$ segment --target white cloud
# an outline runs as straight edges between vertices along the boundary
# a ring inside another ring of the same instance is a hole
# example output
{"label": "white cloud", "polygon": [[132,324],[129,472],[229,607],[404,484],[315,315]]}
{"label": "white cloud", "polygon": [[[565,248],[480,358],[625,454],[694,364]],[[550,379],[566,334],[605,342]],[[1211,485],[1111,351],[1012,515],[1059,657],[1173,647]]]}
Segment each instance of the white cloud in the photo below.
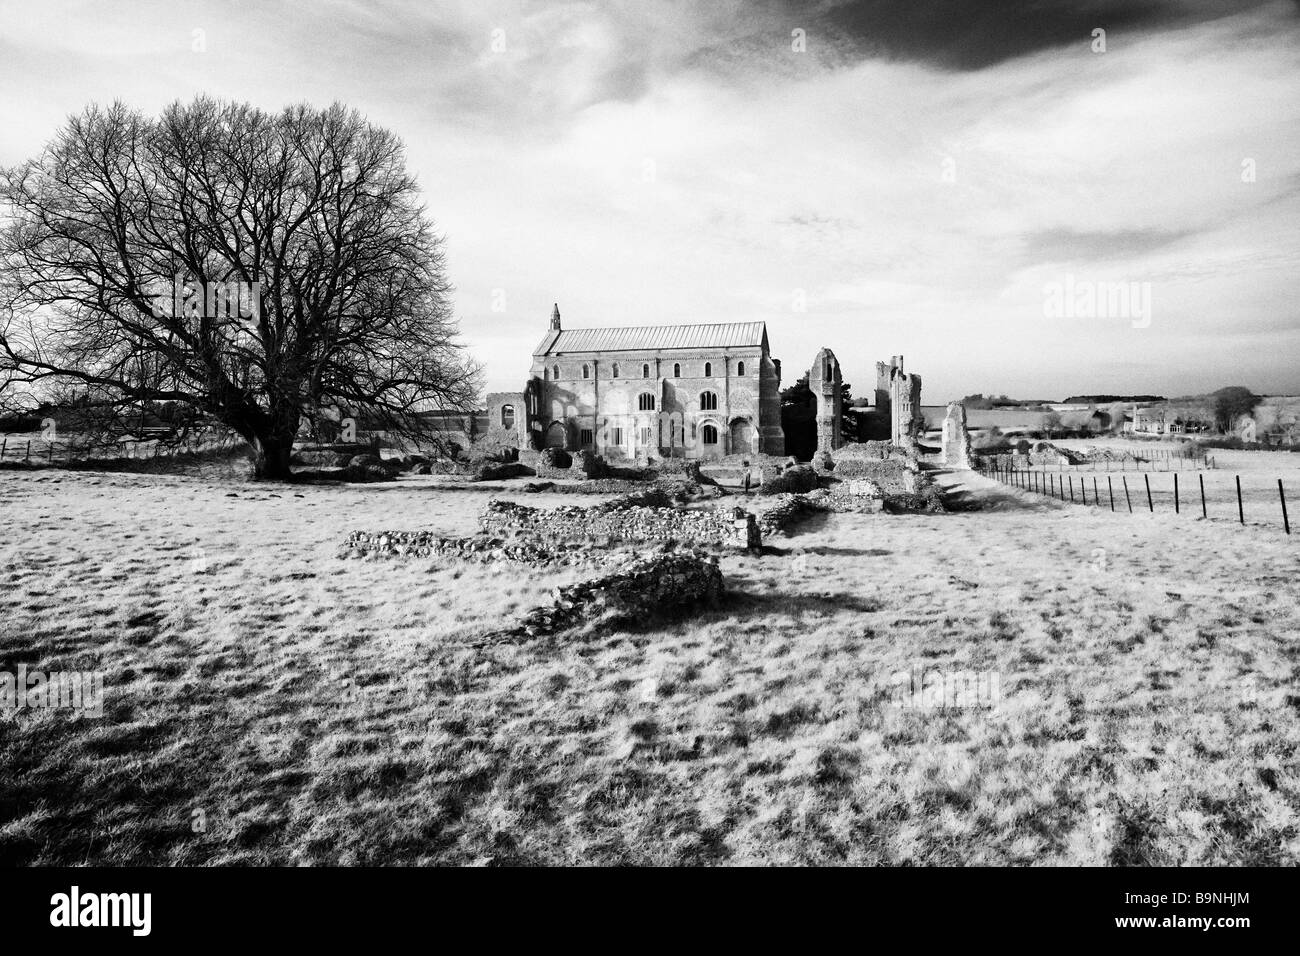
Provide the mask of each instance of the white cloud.
{"label": "white cloud", "polygon": [[[902,352],[925,379],[927,403],[986,390],[1041,395],[1102,389],[1187,392],[1237,381],[1265,390],[1298,389],[1292,354],[1257,344],[1262,329],[1295,329],[1300,313],[1292,288],[1300,253],[1300,42],[1295,15],[1282,6],[1175,30],[1115,37],[1103,56],[1082,47],[1039,53],[974,72],[946,72],[903,61],[796,58],[783,23],[769,35],[744,22],[744,5],[553,4],[255,4],[248,0],[234,17],[217,5],[125,4],[84,13],[79,5],[46,3],[34,13],[0,2],[4,59],[0,79],[15,95],[0,101],[0,162],[34,153],[66,114],[92,100],[121,96],[149,110],[201,90],[275,107],[298,99],[348,101],[401,134],[443,231],[467,340],[488,365],[490,389],[518,388],[555,299],[570,325],[763,319],[791,380],[824,343],[865,391],[877,359]],[[1157,318],[1144,330],[1047,323],[1042,319],[1042,285],[1067,269],[1080,276],[1148,281],[1156,286]],[[211,21],[206,57],[188,52],[189,27]],[[1241,183],[1241,161],[1256,160],[1257,181]],[[491,311],[494,289],[506,289],[508,312]],[[492,29],[505,29],[506,52],[491,51]],[[793,310],[795,289],[806,294],[807,313]]]}

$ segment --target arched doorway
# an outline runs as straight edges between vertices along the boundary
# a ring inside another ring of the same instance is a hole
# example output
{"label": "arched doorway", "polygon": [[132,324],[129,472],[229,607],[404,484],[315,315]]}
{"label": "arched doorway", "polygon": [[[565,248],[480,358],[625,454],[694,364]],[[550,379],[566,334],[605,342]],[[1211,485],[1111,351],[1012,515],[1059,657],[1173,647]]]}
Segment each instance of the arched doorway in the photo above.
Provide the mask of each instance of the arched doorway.
{"label": "arched doorway", "polygon": [[721,431],[716,422],[707,420],[699,425],[698,434],[698,457],[705,459],[720,458],[724,454]]}
{"label": "arched doorway", "polygon": [[552,448],[567,449],[568,441],[568,431],[565,423],[558,421],[554,421],[547,429],[544,436],[544,447]]}
{"label": "arched doorway", "polygon": [[730,426],[730,446],[729,453],[734,454],[752,454],[754,450],[754,429],[749,419],[734,419]]}

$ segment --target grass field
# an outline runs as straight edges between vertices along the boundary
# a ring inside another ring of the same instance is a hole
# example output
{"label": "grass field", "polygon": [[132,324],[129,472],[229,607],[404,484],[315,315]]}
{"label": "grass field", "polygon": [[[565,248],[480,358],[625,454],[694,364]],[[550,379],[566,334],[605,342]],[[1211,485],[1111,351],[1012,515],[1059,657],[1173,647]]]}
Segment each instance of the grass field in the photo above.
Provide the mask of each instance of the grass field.
{"label": "grass field", "polygon": [[[1294,864],[1300,861],[1300,625],[1300,549],[1278,529],[1070,508],[969,475],[943,478],[974,511],[934,516],[824,515],[809,520],[758,557],[732,555],[721,562],[731,590],[724,604],[684,620],[481,647],[471,646],[577,574],[413,561],[342,561],[334,553],[351,529],[428,528],[466,534],[492,490],[441,487],[431,478],[368,486],[275,486],[179,477],[0,471],[0,670],[99,667],[106,673],[105,715],[99,719],[35,710],[0,719],[0,863],[219,864],[477,863]],[[995,675],[1001,699],[951,707],[900,699],[890,683],[899,675]]]}

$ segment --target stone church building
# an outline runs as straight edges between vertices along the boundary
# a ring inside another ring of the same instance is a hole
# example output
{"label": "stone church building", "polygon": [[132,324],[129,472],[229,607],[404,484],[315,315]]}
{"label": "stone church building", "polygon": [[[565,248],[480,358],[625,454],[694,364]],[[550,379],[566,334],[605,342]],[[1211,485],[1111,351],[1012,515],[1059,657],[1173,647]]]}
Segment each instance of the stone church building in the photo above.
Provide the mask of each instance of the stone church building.
{"label": "stone church building", "polygon": [[[708,459],[747,454],[786,455],[781,416],[781,363],[771,357],[765,322],[753,322],[610,328],[563,329],[557,304],[545,336],[534,350],[530,377],[523,392],[487,395],[488,427],[515,434],[520,448],[561,448],[571,451],[591,451],[610,458],[665,457]],[[838,361],[828,349],[817,354],[810,378],[818,400],[819,448],[829,451],[840,445],[840,373]]]}

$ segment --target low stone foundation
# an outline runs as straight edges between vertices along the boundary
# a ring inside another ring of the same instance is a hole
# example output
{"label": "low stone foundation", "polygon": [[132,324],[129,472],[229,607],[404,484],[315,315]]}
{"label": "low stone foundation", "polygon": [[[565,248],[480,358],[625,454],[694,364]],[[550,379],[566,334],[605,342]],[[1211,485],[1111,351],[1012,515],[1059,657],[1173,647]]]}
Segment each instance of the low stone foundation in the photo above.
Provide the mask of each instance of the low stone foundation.
{"label": "low stone foundation", "polygon": [[474,481],[493,481],[521,477],[530,477],[534,475],[534,469],[520,462],[486,462],[479,465],[474,469],[473,476]]}
{"label": "low stone foundation", "polygon": [[339,552],[340,558],[445,557],[484,563],[499,561],[511,561],[535,565],[551,564],[578,567],[595,567],[603,563],[601,554],[582,547],[548,546],[540,542],[516,538],[509,540],[484,536],[445,538],[430,532],[408,532],[386,531],[376,533],[357,531],[351,533]]}
{"label": "low stone foundation", "polygon": [[833,453],[833,458],[837,465],[842,462],[852,460],[884,460],[894,457],[906,456],[906,451],[902,447],[889,441],[874,441],[850,442],[842,446]]}
{"label": "low stone foundation", "polygon": [[718,600],[724,592],[724,581],[717,564],[707,556],[692,552],[672,552],[637,558],[613,572],[590,581],[557,588],[553,603],[530,610],[514,631],[518,634],[535,636],[567,629],[589,622],[637,622],[651,617],[675,612],[684,607]]}
{"label": "low stone foundation", "polygon": [[916,493],[918,489],[917,476],[918,467],[914,460],[899,457],[881,460],[865,458],[850,458],[838,461],[832,473],[833,477],[845,482],[854,479],[868,479],[875,483],[885,495]]}
{"label": "low stone foundation", "polygon": [[769,536],[779,533],[806,517],[822,510],[805,494],[787,494],[776,497],[774,504],[761,512],[758,516],[757,521],[762,534]]}
{"label": "low stone foundation", "polygon": [[782,467],[775,464],[763,467],[761,487],[757,490],[759,495],[768,496],[789,493],[799,493],[814,490],[818,485],[818,472],[810,465],[799,465],[792,467]]}
{"label": "low stone foundation", "polygon": [[631,495],[591,508],[565,506],[545,509],[498,500],[491,501],[479,519],[484,534],[498,536],[522,533],[548,541],[587,541],[603,539],[637,541],[679,541],[699,545],[715,545],[753,548],[747,525],[739,529],[733,509],[688,510],[643,503],[657,500],[653,492],[647,491],[643,496]]}
{"label": "low stone foundation", "polygon": [[821,489],[805,494],[780,495],[776,503],[758,516],[758,524],[763,534],[770,535],[783,531],[812,514],[820,512],[875,514],[885,509],[886,499],[877,494],[855,494],[843,489],[844,484],[831,489]]}

